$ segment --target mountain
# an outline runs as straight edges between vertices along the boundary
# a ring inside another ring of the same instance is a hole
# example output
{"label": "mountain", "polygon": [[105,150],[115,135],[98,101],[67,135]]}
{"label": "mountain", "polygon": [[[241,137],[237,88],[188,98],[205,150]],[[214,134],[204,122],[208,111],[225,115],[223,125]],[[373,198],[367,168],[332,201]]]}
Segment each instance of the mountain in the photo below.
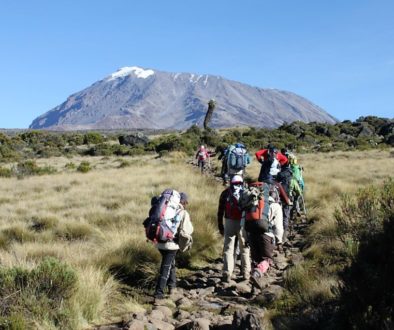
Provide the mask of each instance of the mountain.
{"label": "mountain", "polygon": [[264,89],[233,81],[217,76],[186,73],[172,73],[136,67],[124,67],[87,88],[70,96],[65,102],[35,119],[29,127],[33,129],[56,129],[60,130],[145,128],[166,129],[170,128],[179,129],[187,128],[194,124],[202,125],[207,108],[207,104],[210,99],[215,99],[216,107],[210,126],[219,127],[249,126],[275,128],[286,122],[300,121],[307,122],[313,121],[335,123],[336,119],[319,107],[306,99],[291,92],[274,89]]}

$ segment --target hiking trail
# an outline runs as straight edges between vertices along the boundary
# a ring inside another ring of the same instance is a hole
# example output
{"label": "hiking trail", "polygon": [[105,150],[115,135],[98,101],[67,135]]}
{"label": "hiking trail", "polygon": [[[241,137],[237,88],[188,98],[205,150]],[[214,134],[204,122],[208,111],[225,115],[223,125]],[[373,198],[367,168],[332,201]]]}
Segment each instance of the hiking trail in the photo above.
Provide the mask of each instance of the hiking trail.
{"label": "hiking trail", "polygon": [[[143,329],[156,330],[186,330],[190,329],[199,330],[219,329],[223,330],[238,329],[260,329],[264,327],[261,320],[266,310],[265,306],[279,298],[284,292],[284,275],[289,268],[303,261],[302,251],[304,244],[303,236],[307,226],[304,220],[294,224],[289,236],[291,244],[285,245],[283,254],[275,250],[273,258],[274,263],[265,275],[265,287],[261,289],[252,286],[250,282],[242,279],[240,272],[240,259],[236,263],[233,278],[229,283],[222,283],[222,258],[217,259],[203,268],[191,272],[189,276],[178,279],[177,288],[167,299],[157,302],[151,297],[146,297],[146,302],[152,307],[137,313],[130,313],[117,323],[92,327],[96,330],[138,330]],[[214,175],[214,171],[207,171],[207,175]]]}

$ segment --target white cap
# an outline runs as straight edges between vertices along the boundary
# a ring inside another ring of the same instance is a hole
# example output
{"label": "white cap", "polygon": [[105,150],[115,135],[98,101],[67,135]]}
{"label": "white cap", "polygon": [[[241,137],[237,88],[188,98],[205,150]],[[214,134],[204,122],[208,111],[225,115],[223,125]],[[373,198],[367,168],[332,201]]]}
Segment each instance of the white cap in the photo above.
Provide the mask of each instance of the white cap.
{"label": "white cap", "polygon": [[243,179],[242,176],[238,175],[235,175],[231,180],[231,182],[232,184],[237,183],[243,183]]}
{"label": "white cap", "polygon": [[200,145],[202,146],[199,148],[204,149],[205,148],[204,145]]}

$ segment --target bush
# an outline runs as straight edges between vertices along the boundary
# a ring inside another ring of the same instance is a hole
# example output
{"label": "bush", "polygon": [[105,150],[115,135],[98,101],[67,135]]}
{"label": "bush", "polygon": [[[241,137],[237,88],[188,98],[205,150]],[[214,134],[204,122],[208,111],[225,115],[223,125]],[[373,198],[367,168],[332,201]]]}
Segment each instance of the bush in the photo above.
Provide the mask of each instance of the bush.
{"label": "bush", "polygon": [[0,177],[6,177],[8,178],[12,176],[12,170],[8,168],[6,168],[0,167]]}
{"label": "bush", "polygon": [[57,170],[51,166],[39,167],[34,160],[29,160],[21,162],[20,162],[14,167],[14,171],[18,177],[30,176],[35,175],[39,175],[52,174],[57,172]]}
{"label": "bush", "polygon": [[342,274],[343,286],[341,302],[341,309],[340,320],[344,323],[346,328],[369,329],[390,329],[394,327],[394,283],[392,279],[394,271],[394,247],[393,243],[394,231],[394,180],[387,180],[382,187],[371,187],[360,190],[354,198],[347,198],[336,213],[341,238],[349,253],[349,265]]}
{"label": "bush", "polygon": [[78,167],[77,166],[77,171],[78,171],[82,173],[86,173],[90,171],[91,169],[90,163],[87,161],[82,161]]}
{"label": "bush", "polygon": [[76,165],[72,162],[70,162],[66,164],[65,167],[66,169],[70,170],[74,170],[76,167]]}
{"label": "bush", "polygon": [[84,135],[84,144],[98,144],[104,142],[104,138],[103,137],[100,133],[94,132],[89,132]]}
{"label": "bush", "polygon": [[74,270],[66,264],[61,262],[54,258],[45,258],[37,267],[30,270],[23,269],[18,267],[8,268],[0,267],[0,325],[5,329],[17,329],[32,328],[34,324],[41,324],[48,323],[57,328],[70,328],[71,319],[67,317],[71,312],[68,305],[68,301],[75,291],[77,283],[77,276]]}
{"label": "bush", "polygon": [[138,242],[131,242],[111,252],[104,256],[102,262],[118,280],[133,287],[152,287],[154,284],[154,280],[157,275],[157,269],[159,265],[160,256],[156,249],[151,245]]}

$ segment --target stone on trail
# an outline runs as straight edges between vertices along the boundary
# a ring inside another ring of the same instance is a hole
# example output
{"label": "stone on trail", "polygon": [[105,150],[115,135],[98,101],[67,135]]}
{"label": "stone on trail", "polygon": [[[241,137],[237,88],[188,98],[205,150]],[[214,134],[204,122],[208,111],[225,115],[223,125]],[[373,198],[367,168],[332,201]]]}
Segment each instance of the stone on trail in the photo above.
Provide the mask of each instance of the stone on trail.
{"label": "stone on trail", "polygon": [[180,309],[175,313],[175,318],[180,321],[182,321],[190,318],[190,313],[184,310]]}
{"label": "stone on trail", "polygon": [[212,286],[210,287],[209,287],[202,289],[197,290],[197,292],[199,296],[199,297],[203,297],[208,295],[214,293],[215,289],[216,288]]}
{"label": "stone on trail", "polygon": [[264,303],[270,303],[280,298],[282,295],[284,291],[284,288],[278,285],[270,285],[270,286],[264,289],[261,294],[259,301],[263,302]]}
{"label": "stone on trail", "polygon": [[162,330],[173,330],[175,329],[174,325],[171,324],[157,319],[151,319],[150,322],[157,328],[155,329]]}
{"label": "stone on trail", "polygon": [[233,329],[254,330],[258,330],[262,329],[260,318],[255,314],[250,313],[243,311],[235,311],[233,316],[233,320],[232,325]]}
{"label": "stone on trail", "polygon": [[184,297],[176,301],[176,305],[181,309],[187,309],[193,306],[193,302],[189,299],[186,297]]}
{"label": "stone on trail", "polygon": [[138,330],[145,329],[145,324],[144,322],[140,320],[134,319],[127,325],[127,329],[130,330]]}
{"label": "stone on trail", "polygon": [[165,316],[165,317],[170,318],[172,317],[173,313],[171,309],[169,307],[165,306],[158,306],[153,309],[159,311]]}
{"label": "stone on trail", "polygon": [[242,293],[250,293],[251,291],[251,286],[249,280],[245,280],[245,281],[240,282],[236,284],[236,288],[237,292]]}
{"label": "stone on trail", "polygon": [[176,330],[209,330],[211,322],[209,320],[200,318],[190,322],[184,323],[177,327]]}
{"label": "stone on trail", "polygon": [[[150,314],[150,318],[153,319],[159,320],[163,320],[165,315],[164,314],[163,312],[157,309],[153,309],[151,313]],[[165,306],[160,306],[163,307]]]}

